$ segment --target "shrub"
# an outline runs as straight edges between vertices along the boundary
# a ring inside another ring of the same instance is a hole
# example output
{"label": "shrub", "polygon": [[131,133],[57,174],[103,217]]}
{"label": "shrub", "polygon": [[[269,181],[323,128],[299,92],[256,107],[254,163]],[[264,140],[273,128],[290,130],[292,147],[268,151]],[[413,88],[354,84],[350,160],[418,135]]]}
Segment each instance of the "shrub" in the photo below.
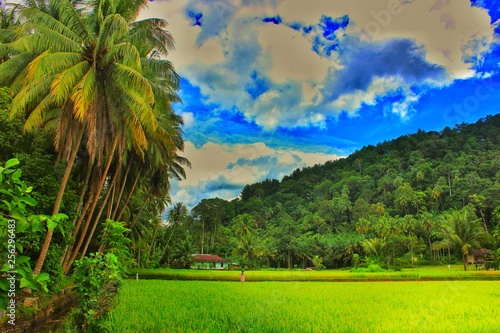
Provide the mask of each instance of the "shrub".
{"label": "shrub", "polygon": [[367,273],[380,272],[384,272],[388,271],[382,268],[377,264],[371,264],[367,266],[369,267],[362,267],[355,269],[351,269],[350,272],[361,273]]}
{"label": "shrub", "polygon": [[[10,299],[15,295],[19,295],[16,291],[27,287],[32,291],[41,290],[48,291],[47,283],[50,279],[49,274],[45,273],[37,275],[33,274],[30,262],[32,258],[21,255],[27,245],[25,240],[32,236],[38,235],[46,228],[56,228],[61,226],[60,222],[68,217],[64,214],[57,214],[51,217],[44,215],[28,215],[27,206],[36,206],[37,202],[31,197],[32,187],[30,187],[21,180],[22,170],[16,168],[19,164],[19,159],[9,159],[4,166],[0,166],[0,275],[2,279],[0,283],[0,309],[5,309]],[[13,279],[6,278],[13,277]]]}
{"label": "shrub", "polygon": [[98,252],[92,253],[80,260],[75,261],[75,270],[74,275],[76,293],[80,300],[84,315],[79,322],[75,323],[85,332],[100,332],[102,331],[99,325],[100,320],[110,311],[113,305],[114,297],[117,293],[122,280],[121,271],[118,262],[117,256],[111,253],[104,255]]}

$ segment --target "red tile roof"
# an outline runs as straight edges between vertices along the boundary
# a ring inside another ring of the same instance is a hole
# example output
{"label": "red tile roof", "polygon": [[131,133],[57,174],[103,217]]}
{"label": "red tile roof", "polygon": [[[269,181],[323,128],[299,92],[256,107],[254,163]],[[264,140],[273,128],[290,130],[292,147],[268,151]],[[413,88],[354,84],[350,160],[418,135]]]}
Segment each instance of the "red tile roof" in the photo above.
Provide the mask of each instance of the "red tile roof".
{"label": "red tile roof", "polygon": [[469,249],[469,253],[470,255],[479,256],[487,256],[492,254],[489,250],[485,248],[480,248],[482,249]]}
{"label": "red tile roof", "polygon": [[196,262],[228,262],[227,260],[223,258],[216,255],[208,254],[194,254],[193,256],[193,260]]}

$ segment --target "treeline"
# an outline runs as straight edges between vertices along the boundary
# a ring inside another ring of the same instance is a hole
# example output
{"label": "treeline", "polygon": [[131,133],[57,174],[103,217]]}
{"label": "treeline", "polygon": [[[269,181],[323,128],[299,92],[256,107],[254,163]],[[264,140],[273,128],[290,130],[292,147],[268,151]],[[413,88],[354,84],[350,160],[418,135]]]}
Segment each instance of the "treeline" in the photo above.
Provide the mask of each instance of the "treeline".
{"label": "treeline", "polygon": [[325,266],[330,268],[357,265],[362,258],[367,264],[376,263],[386,267],[403,267],[417,263],[463,261],[470,248],[486,247],[493,251],[499,248],[500,194],[500,115],[486,117],[473,124],[461,124],[439,131],[423,131],[360,149],[346,158],[297,170],[280,180],[270,179],[244,187],[239,199],[229,202],[218,198],[202,200],[192,211],[166,229],[166,235],[174,233],[173,242],[162,258],[157,258],[162,264],[183,266],[181,248],[194,252],[215,253],[252,266],[288,267]]}

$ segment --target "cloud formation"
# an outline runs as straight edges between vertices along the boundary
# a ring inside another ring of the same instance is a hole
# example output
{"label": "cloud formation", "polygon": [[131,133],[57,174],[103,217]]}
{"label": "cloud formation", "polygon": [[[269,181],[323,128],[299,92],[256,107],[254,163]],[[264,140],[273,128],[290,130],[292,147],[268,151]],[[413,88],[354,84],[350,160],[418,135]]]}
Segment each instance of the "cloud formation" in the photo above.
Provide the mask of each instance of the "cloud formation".
{"label": "cloud formation", "polygon": [[[349,153],[366,144],[372,144],[425,127],[432,130],[440,129],[442,124],[453,126],[449,118],[464,120],[480,111],[450,115],[446,109],[458,101],[467,101],[469,89],[476,89],[474,83],[488,77],[498,78],[500,58],[500,9],[494,0],[307,0],[155,0],[141,16],[147,17],[158,16],[167,19],[176,41],[176,49],[168,56],[182,77],[181,96],[185,104],[174,106],[185,122],[186,154],[193,164],[186,182],[172,184],[172,199],[193,206],[202,198],[218,196],[227,199],[237,197],[243,185],[269,178],[280,178],[297,168],[324,162]],[[490,96],[481,106],[481,112],[492,109],[497,100]],[[428,128],[436,120],[436,128]]]}
{"label": "cloud formation", "polygon": [[176,37],[176,29],[188,29],[197,33],[181,33],[188,39],[182,43],[191,44],[191,48],[178,50],[182,55],[172,54],[174,62],[181,73],[189,78],[190,82],[200,88],[207,101],[242,113],[247,121],[255,123],[268,131],[278,127],[314,126],[322,128],[329,117],[336,117],[343,112],[355,117],[362,105],[375,105],[385,97],[400,94],[401,98],[392,108],[392,112],[405,119],[410,115],[421,94],[430,88],[447,86],[455,80],[471,77],[475,74],[474,66],[479,63],[494,41],[494,27],[487,12],[465,0],[448,1],[436,0],[405,1],[399,0],[347,1],[299,0],[248,1],[240,0],[187,0],[180,8],[183,15],[175,20],[185,22],[171,27]]}
{"label": "cloud formation", "polygon": [[181,183],[173,181],[171,195],[174,202],[184,202],[187,206],[192,207],[202,199],[208,197],[219,197],[225,199],[232,199],[238,197],[243,187],[248,184],[268,179],[280,179],[297,168],[323,163],[329,160],[339,159],[339,156],[333,154],[307,153],[301,151],[274,149],[261,142],[250,144],[222,144],[208,143],[198,148],[190,142],[186,142],[184,155],[192,162],[192,169],[186,170],[187,179]]}

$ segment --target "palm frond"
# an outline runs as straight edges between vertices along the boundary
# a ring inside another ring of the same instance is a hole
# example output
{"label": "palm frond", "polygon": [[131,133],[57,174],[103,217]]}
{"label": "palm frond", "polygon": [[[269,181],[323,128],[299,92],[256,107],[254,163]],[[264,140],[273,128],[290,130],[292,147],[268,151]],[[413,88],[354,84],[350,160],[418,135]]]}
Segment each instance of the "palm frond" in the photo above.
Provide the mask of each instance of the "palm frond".
{"label": "palm frond", "polygon": [[79,63],[83,60],[83,56],[79,53],[61,52],[51,53],[47,51],[37,57],[29,64],[28,69],[28,77],[39,76],[45,76],[49,75],[58,74],[68,68],[70,68]]}
{"label": "palm frond", "polygon": [[36,107],[45,97],[49,93],[50,87],[50,78],[46,78],[42,80],[32,80],[26,83],[13,99],[12,104],[11,111],[9,116],[11,119],[22,115]]}
{"label": "palm frond", "polygon": [[23,129],[26,133],[32,132],[36,129],[41,127],[44,122],[45,114],[50,110],[55,109],[56,104],[54,98],[48,93],[43,99],[30,113],[25,122]]}
{"label": "palm frond", "polygon": [[159,52],[162,56],[167,56],[170,50],[175,50],[175,45],[174,40],[171,34],[165,28],[168,24],[166,20],[155,18],[151,18],[135,22],[130,24],[130,41],[140,49],[141,53],[141,57],[145,57],[149,55],[154,51]]}
{"label": "palm frond", "polygon": [[85,40],[89,38],[89,32],[83,18],[73,3],[69,1],[65,0],[53,0],[53,2],[56,7],[58,11],[59,17],[59,21],[63,24],[75,34],[81,40]]}
{"label": "palm frond", "polygon": [[88,108],[91,102],[93,101],[97,87],[96,82],[96,73],[94,67],[89,67],[88,71],[83,77],[76,85],[71,97],[71,99],[74,104],[74,110],[75,116],[79,121],[83,121]]}
{"label": "palm frond", "polygon": [[32,24],[25,24],[25,31],[30,32],[32,28],[36,32],[40,33],[43,32],[39,29],[47,30],[51,31],[67,38],[74,41],[78,41],[82,38],[77,34],[70,28],[65,25],[65,24],[49,14],[44,12],[37,8],[26,8],[21,11],[21,15],[26,21]]}
{"label": "palm frond", "polygon": [[122,90],[123,93],[127,93],[129,90],[133,89],[141,94],[143,100],[150,104],[154,103],[154,95],[148,80],[137,71],[129,67],[119,63],[114,63],[112,70],[113,70],[112,75],[114,79],[119,80],[118,84]]}
{"label": "palm frond", "polygon": [[78,81],[80,81],[90,68],[90,63],[87,61],[82,61],[67,69],[56,76],[51,86],[51,92],[54,96],[57,102],[61,103],[68,99],[72,90],[75,86]]}
{"label": "palm frond", "polygon": [[111,64],[115,62],[118,62],[137,71],[141,71],[141,61],[139,53],[135,46],[129,43],[120,43],[112,46],[103,58],[103,62],[107,64]]}
{"label": "palm frond", "polygon": [[64,35],[45,27],[38,25],[34,25],[28,24],[24,26],[26,30],[32,31],[36,31],[37,33],[33,35],[32,44],[31,48],[33,52],[40,53],[50,49],[53,52],[81,52],[82,48],[81,42],[76,41]]}
{"label": "palm frond", "polygon": [[27,53],[22,53],[11,58],[6,61],[0,65],[0,86],[7,86],[12,84],[15,79],[19,76],[22,71],[26,69],[31,60],[35,57],[35,54]]}
{"label": "palm frond", "polygon": [[117,42],[122,42],[124,37],[127,36],[128,29],[128,25],[124,18],[117,14],[105,17],[102,30],[101,30],[97,40],[95,49],[94,58],[97,58],[97,53],[110,48]]}

